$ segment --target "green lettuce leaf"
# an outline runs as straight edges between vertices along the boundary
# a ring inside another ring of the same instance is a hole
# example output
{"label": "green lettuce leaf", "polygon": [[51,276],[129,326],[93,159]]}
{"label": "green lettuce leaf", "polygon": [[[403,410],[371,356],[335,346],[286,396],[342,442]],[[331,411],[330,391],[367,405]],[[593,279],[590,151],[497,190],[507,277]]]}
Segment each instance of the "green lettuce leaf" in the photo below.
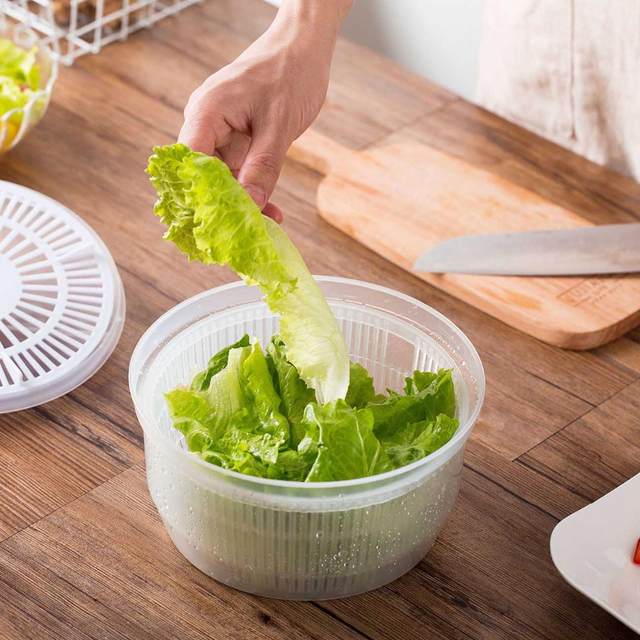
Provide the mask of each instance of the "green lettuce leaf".
{"label": "green lettuce leaf", "polygon": [[340,400],[321,406],[313,403],[308,406],[305,412],[306,435],[298,447],[300,452],[313,451],[317,448],[315,461],[307,476],[306,481],[325,481],[353,479],[380,473],[391,468],[387,455],[373,432],[373,416],[368,409],[353,409],[345,401]]}
{"label": "green lettuce leaf", "polygon": [[456,396],[451,369],[441,369],[435,373],[428,371],[414,371],[413,376],[405,380],[405,392],[410,395],[423,395],[425,400],[426,417],[434,418],[442,413],[451,418],[455,418],[456,412]]}
{"label": "green lettuce leaf", "polygon": [[362,408],[375,399],[376,395],[372,378],[364,367],[357,363],[351,363],[350,368],[350,380],[347,394],[345,399],[348,405],[358,408]]}
{"label": "green lettuce leaf", "polygon": [[[280,398],[275,390],[266,358],[259,344],[255,343],[249,346],[235,346],[226,352],[227,363],[225,367],[212,375],[206,391],[179,388],[168,393],[166,397],[174,424],[184,435],[189,450],[199,453],[206,459],[222,466],[252,474],[265,475],[268,469],[264,464],[273,464],[278,460],[278,451],[289,443],[289,425],[287,419],[280,412]],[[251,461],[249,455],[256,460],[256,465]],[[245,344],[244,339],[235,344]]]}
{"label": "green lettuce leaf", "polygon": [[269,466],[267,472],[267,477],[273,479],[296,481],[305,481],[315,460],[316,452],[310,450],[301,452],[291,449],[287,449],[279,452],[277,461]]}
{"label": "green lettuce leaf", "polygon": [[381,440],[381,445],[389,458],[393,468],[404,466],[422,458],[437,450],[449,441],[458,428],[458,420],[440,413],[435,420],[418,422],[401,426]]}
{"label": "green lettuce leaf", "polygon": [[214,415],[218,437],[227,430],[232,419],[240,412],[244,411],[246,399],[242,386],[242,369],[244,361],[251,351],[251,347],[243,347],[230,350],[228,354],[228,365],[222,370],[212,376],[206,394],[207,399]]}
{"label": "green lettuce leaf", "polygon": [[412,377],[406,379],[405,390],[408,395],[402,395],[392,392],[385,398],[381,400],[375,400],[368,405],[374,416],[374,431],[380,440],[387,440],[394,431],[404,425],[434,420],[438,415],[443,414],[451,418],[455,418],[455,397],[453,381],[451,371],[443,369],[436,373],[426,372],[415,372]]}
{"label": "green lettuce leaf", "polygon": [[255,429],[255,417],[246,413],[235,415],[223,437],[209,448],[220,451],[228,456],[231,461],[243,460],[243,465],[247,454],[251,454],[255,459],[263,463],[274,463],[277,459],[280,448],[286,444],[286,434],[278,431],[262,429],[262,425]]}
{"label": "green lettuce leaf", "polygon": [[223,453],[214,449],[205,450],[201,452],[197,452],[201,458],[208,462],[246,475],[250,475],[258,477],[267,477],[269,465],[262,462],[256,458],[249,452],[238,447],[229,453]]}
{"label": "green lettuce leaf", "polygon": [[215,440],[223,434],[216,429],[217,423],[214,412],[208,401],[206,394],[181,388],[177,388],[165,394],[166,399],[173,422],[174,427],[184,435],[189,451],[200,451],[210,447]]}
{"label": "green lettuce leaf", "polygon": [[314,389],[321,403],[345,397],[349,381],[349,364],[346,346],[331,310],[298,251],[278,224],[263,215],[252,199],[235,179],[226,165],[217,158],[194,152],[184,145],[176,144],[155,148],[147,169],[159,197],[154,212],[168,227],[165,237],[173,242],[190,258],[208,264],[228,265],[249,284],[259,286],[270,308],[280,316],[280,333],[286,347],[286,355],[307,385]]}
{"label": "green lettuce leaf", "polygon": [[403,466],[428,455],[447,443],[455,433],[458,427],[458,422],[455,416],[456,404],[452,371],[443,369],[436,372],[414,372],[413,376],[405,380],[405,396],[391,392],[388,397],[381,401],[375,401],[367,405],[374,417],[374,431],[394,468]]}
{"label": "green lettuce leaf", "polygon": [[301,378],[295,366],[287,360],[284,343],[280,337],[276,335],[272,339],[267,349],[270,364],[273,372],[274,384],[282,402],[281,409],[283,413],[289,421],[291,428],[291,447],[296,449],[306,430],[302,423],[305,409],[308,404],[315,401],[315,393]]}
{"label": "green lettuce leaf", "polygon": [[17,46],[11,40],[0,38],[0,85],[10,82],[22,89],[28,89],[35,92],[39,87],[40,83],[40,70],[36,60],[37,50],[35,47],[27,50]]}
{"label": "green lettuce leaf", "polygon": [[259,435],[269,434],[282,445],[289,441],[289,424],[285,416],[280,413],[280,398],[275,389],[266,358],[259,344],[257,342],[250,348],[250,352],[244,360],[242,366],[243,386],[245,393],[245,400],[244,407],[248,410],[251,417],[256,416],[259,422],[257,430]]}
{"label": "green lettuce leaf", "polygon": [[5,79],[0,78],[0,116],[12,110],[26,106],[30,98],[31,94],[28,92],[21,89],[19,85]]}
{"label": "green lettuce leaf", "polygon": [[425,407],[430,417],[434,417],[440,414],[444,414],[452,418],[455,417],[456,405],[455,390],[451,370],[442,369],[437,372],[425,372],[415,371],[412,377],[405,380],[405,393],[408,395],[418,395],[423,394],[425,399]]}
{"label": "green lettuce leaf", "polygon": [[42,116],[46,102],[46,96],[40,92],[40,68],[36,59],[36,49],[26,50],[17,46],[10,40],[0,38],[0,117],[4,117],[0,127],[0,153],[11,148],[20,131],[23,122],[24,110],[28,103],[34,101],[31,110],[31,119],[34,123]]}
{"label": "green lettuce leaf", "polygon": [[232,349],[249,346],[250,342],[249,336],[245,334],[240,340],[222,349],[210,358],[206,369],[197,374],[193,379],[191,385],[191,389],[197,391],[206,391],[209,387],[212,377],[227,366],[229,353]]}

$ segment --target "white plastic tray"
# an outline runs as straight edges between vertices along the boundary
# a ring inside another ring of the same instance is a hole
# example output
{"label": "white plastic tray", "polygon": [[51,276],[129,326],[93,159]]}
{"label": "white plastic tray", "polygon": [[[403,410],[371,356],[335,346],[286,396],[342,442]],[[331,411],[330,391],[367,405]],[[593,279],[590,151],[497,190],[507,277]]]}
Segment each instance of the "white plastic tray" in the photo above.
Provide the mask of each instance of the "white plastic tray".
{"label": "white plastic tray", "polygon": [[562,520],[555,528],[551,536],[550,547],[553,562],[564,578],[574,587],[638,633],[640,633],[640,565],[634,564],[632,558],[640,533],[640,473],[600,499]]}

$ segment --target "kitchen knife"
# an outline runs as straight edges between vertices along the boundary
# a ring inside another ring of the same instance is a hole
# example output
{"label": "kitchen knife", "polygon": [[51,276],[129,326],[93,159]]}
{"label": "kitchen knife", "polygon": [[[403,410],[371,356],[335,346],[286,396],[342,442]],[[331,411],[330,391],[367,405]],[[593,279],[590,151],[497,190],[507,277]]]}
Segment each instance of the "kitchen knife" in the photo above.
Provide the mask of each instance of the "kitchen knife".
{"label": "kitchen knife", "polygon": [[640,223],[631,223],[577,228],[561,230],[546,230],[488,235],[470,235],[453,238],[435,245],[421,255],[414,264],[415,270],[423,272],[534,276],[586,275],[640,272]]}

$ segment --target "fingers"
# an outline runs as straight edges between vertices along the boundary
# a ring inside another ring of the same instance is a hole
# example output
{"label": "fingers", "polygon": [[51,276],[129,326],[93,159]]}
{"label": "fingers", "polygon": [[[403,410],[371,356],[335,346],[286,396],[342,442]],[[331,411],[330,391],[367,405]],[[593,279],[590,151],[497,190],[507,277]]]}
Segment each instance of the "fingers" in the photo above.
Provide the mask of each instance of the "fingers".
{"label": "fingers", "polygon": [[216,139],[214,130],[207,123],[190,119],[185,119],[178,137],[178,142],[186,145],[193,150],[208,154],[212,154],[215,149],[215,143]]}
{"label": "fingers", "polygon": [[276,205],[270,202],[268,202],[263,209],[263,213],[274,220],[278,223],[282,223],[284,216],[282,210]]}
{"label": "fingers", "polygon": [[193,150],[212,155],[217,148],[229,144],[232,130],[218,107],[215,97],[196,90],[192,95],[185,109],[185,119],[178,137],[178,142],[185,144]]}
{"label": "fingers", "polygon": [[[185,110],[185,119],[177,141],[189,146],[192,150],[220,157],[228,166],[264,213],[279,223],[284,219],[280,208],[268,202],[277,181],[287,150],[284,136],[272,125],[267,131],[244,126],[233,128],[225,117],[215,94],[203,89],[204,85],[193,93]],[[251,128],[255,129],[251,138],[248,134]]]}
{"label": "fingers", "polygon": [[[231,170],[233,175],[237,178],[246,158],[251,142],[251,138],[247,135],[241,132],[233,131],[229,144],[224,147],[218,149],[219,155],[224,162],[228,165]],[[268,201],[262,209],[263,213],[277,222],[281,223],[284,217],[280,208],[272,203]]]}
{"label": "fingers", "polygon": [[240,182],[250,194],[258,206],[263,209],[272,193],[280,173],[281,168],[285,158],[286,147],[283,143],[283,136],[272,135],[271,132],[260,132],[252,141],[238,176]]}
{"label": "fingers", "polygon": [[219,146],[217,150],[221,158],[227,165],[230,169],[235,177],[237,178],[240,170],[245,160],[250,144],[251,140],[249,136],[241,132],[233,131],[231,135],[229,143],[223,147]]}

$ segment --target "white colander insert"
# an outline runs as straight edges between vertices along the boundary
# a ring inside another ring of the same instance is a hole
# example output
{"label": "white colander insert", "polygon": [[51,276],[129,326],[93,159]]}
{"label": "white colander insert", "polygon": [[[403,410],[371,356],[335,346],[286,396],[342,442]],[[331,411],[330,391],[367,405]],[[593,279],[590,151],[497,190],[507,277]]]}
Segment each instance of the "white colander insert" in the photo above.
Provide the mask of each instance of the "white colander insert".
{"label": "white colander insert", "polygon": [[124,324],[125,310],[124,290],[114,262],[107,248],[97,234],[79,217],[57,202],[34,191],[8,182],[0,181],[0,414],[41,404],[67,393],[91,377],[103,364],[116,346]]}

